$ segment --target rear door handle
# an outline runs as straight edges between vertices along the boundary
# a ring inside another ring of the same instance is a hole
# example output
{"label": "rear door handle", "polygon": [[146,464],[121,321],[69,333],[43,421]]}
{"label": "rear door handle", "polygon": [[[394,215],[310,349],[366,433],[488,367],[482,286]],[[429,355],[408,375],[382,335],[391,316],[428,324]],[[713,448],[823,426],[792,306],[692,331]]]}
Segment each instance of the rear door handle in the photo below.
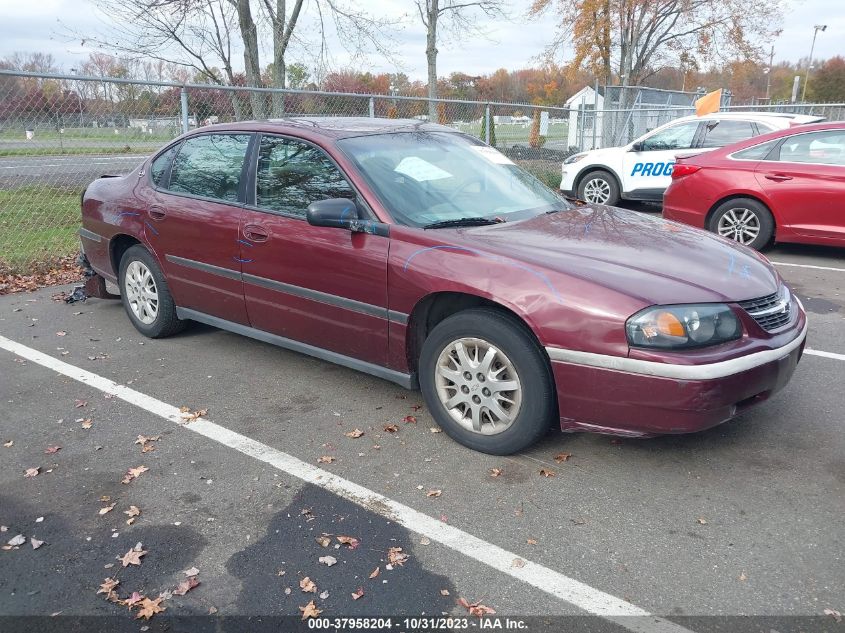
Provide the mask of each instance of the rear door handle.
{"label": "rear door handle", "polygon": [[269,238],[269,231],[263,226],[252,224],[244,225],[243,234],[246,239],[255,242],[266,242]]}
{"label": "rear door handle", "polygon": [[166,212],[164,208],[158,205],[151,205],[148,210],[148,214],[152,219],[157,220],[163,220],[166,216]]}
{"label": "rear door handle", "polygon": [[782,174],[767,174],[764,178],[777,182],[781,182],[785,181],[792,180],[792,177]]}

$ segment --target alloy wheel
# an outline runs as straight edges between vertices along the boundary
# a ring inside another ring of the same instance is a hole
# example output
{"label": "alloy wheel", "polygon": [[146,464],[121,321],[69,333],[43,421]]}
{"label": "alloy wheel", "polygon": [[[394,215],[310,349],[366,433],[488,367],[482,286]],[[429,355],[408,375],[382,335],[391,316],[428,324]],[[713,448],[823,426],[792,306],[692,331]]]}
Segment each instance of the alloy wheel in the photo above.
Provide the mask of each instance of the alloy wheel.
{"label": "alloy wheel", "polygon": [[149,268],[141,261],[135,260],[130,262],[126,269],[124,283],[128,303],[135,317],[146,325],[152,324],[157,318],[159,306],[158,291],[155,280]]}
{"label": "alloy wheel", "polygon": [[592,178],[585,184],[583,194],[584,200],[590,203],[599,204],[604,204],[609,200],[611,192],[610,182],[602,178]]}
{"label": "alloy wheel", "polygon": [[510,427],[518,415],[522,401],[522,386],[514,365],[504,352],[481,338],[460,338],[448,344],[439,355],[435,368],[435,386],[441,403],[452,418],[464,428],[475,433],[490,435],[501,433]]}
{"label": "alloy wheel", "polygon": [[759,218],[753,210],[746,208],[731,208],[719,218],[717,226],[717,231],[719,235],[736,241],[745,245],[749,244],[755,240],[760,233],[761,227]]}

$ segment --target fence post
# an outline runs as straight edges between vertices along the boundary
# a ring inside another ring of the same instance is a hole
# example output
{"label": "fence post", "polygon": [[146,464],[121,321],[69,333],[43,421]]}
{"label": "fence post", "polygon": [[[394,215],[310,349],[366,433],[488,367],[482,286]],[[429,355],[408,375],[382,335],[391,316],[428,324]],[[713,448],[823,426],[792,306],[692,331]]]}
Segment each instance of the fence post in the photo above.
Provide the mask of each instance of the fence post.
{"label": "fence post", "polygon": [[181,90],[180,97],[181,112],[182,122],[182,129],[183,133],[189,132],[189,125],[188,102],[188,94],[186,88],[183,86]]}
{"label": "fence post", "polygon": [[485,107],[485,141],[489,146],[490,140],[490,107],[488,103]]}
{"label": "fence post", "polygon": [[369,117],[371,118],[375,118],[374,98],[370,96],[369,101]]}

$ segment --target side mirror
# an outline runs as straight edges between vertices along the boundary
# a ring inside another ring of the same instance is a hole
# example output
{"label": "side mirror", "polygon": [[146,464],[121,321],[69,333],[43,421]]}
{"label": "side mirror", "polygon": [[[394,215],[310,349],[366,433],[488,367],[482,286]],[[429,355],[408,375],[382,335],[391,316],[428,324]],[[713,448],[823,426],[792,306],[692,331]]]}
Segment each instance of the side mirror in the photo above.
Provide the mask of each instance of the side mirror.
{"label": "side mirror", "polygon": [[306,212],[307,223],[316,226],[351,229],[353,222],[359,219],[357,206],[354,200],[343,198],[318,200],[309,205]]}
{"label": "side mirror", "polygon": [[644,151],[644,142],[640,141],[641,142],[637,142],[632,145],[629,151],[635,152],[639,152]]}

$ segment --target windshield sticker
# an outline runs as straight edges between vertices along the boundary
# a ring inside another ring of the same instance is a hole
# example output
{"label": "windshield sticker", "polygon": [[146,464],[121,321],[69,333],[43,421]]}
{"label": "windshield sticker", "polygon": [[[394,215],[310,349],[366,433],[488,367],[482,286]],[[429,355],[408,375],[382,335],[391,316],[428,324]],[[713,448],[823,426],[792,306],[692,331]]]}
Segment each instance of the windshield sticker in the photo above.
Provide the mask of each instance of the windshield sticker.
{"label": "windshield sticker", "polygon": [[509,158],[494,148],[486,146],[474,145],[470,147],[478,153],[490,161],[496,164],[510,165],[515,164]]}
{"label": "windshield sticker", "polygon": [[452,177],[452,175],[444,170],[416,156],[404,157],[401,162],[395,167],[394,171],[410,177],[419,182],[437,180]]}

